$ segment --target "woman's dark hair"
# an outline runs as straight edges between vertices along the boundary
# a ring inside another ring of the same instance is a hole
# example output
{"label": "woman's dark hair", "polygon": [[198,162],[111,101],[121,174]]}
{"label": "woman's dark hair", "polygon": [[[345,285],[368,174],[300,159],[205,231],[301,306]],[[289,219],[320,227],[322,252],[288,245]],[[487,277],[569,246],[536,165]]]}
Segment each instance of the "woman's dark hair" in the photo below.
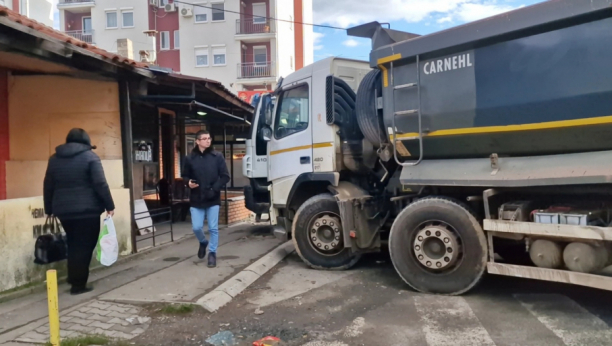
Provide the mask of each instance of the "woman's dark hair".
{"label": "woman's dark hair", "polygon": [[85,130],[78,128],[73,128],[68,134],[66,138],[66,143],[79,143],[91,146],[91,141],[89,136]]}

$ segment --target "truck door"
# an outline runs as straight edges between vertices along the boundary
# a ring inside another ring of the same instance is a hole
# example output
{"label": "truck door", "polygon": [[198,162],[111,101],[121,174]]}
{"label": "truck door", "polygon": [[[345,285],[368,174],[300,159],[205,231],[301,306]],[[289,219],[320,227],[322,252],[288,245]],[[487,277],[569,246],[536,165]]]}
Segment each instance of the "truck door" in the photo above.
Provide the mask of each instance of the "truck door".
{"label": "truck door", "polygon": [[313,172],[312,145],[312,126],[310,121],[311,105],[311,92],[310,77],[285,87],[279,95],[275,109],[273,125],[273,135],[268,147],[269,155],[268,176],[273,185],[272,192],[274,205],[285,205],[289,194],[295,181],[301,174]]}
{"label": "truck door", "polygon": [[273,112],[274,104],[274,97],[270,94],[266,93],[261,96],[256,108],[255,117],[251,126],[249,137],[246,142],[247,152],[243,160],[243,174],[250,179],[257,178],[268,178],[267,151],[268,143],[263,138],[261,134],[261,130],[264,125],[272,123],[271,117]]}

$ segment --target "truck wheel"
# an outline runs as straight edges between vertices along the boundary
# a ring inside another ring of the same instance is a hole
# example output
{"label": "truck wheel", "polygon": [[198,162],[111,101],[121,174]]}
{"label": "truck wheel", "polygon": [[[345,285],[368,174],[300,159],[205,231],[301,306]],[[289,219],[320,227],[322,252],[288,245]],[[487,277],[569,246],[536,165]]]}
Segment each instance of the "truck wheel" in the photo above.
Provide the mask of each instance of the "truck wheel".
{"label": "truck wheel", "polygon": [[485,235],[475,216],[461,203],[453,200],[441,198],[424,198],[410,205],[402,211],[392,225],[389,241],[389,247],[392,261],[396,270],[405,282],[414,289],[421,292],[452,295],[462,294],[475,286],[483,275],[487,261],[487,244]]}
{"label": "truck wheel", "polygon": [[315,269],[342,270],[352,267],[359,259],[359,255],[353,255],[349,249],[344,247],[343,232],[337,201],[331,194],[321,194],[310,198],[298,209],[292,227],[292,239],[297,252],[304,262]]}

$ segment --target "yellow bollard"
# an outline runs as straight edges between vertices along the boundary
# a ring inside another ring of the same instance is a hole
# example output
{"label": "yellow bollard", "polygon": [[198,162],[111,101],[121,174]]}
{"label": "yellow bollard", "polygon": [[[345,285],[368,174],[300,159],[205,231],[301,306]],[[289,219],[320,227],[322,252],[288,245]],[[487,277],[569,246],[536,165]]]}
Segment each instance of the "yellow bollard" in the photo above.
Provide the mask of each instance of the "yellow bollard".
{"label": "yellow bollard", "polygon": [[58,296],[58,292],[57,275],[56,270],[47,270],[47,280],[48,302],[49,315],[50,335],[50,341],[51,345],[56,346],[60,346],[60,324],[59,315]]}

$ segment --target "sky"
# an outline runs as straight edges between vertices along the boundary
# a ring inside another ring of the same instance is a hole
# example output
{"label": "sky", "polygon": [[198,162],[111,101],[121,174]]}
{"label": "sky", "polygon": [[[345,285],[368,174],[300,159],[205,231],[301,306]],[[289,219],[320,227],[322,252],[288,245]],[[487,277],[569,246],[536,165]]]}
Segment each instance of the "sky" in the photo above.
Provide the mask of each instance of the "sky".
{"label": "sky", "polygon": [[[545,0],[364,0],[360,1],[350,0],[313,0],[314,23],[346,28],[374,21],[382,23],[390,23],[391,29],[423,35],[435,32],[519,8],[542,2]],[[314,57],[315,61],[331,56],[338,56],[361,60],[369,60],[369,55],[371,48],[371,40],[347,36],[346,31],[314,27]]]}
{"label": "sky", "polygon": [[[389,23],[392,29],[423,35],[439,31],[525,6],[536,4],[546,0],[313,0],[313,7],[314,23],[343,28],[347,28],[374,21],[382,23]],[[363,60],[368,60],[371,44],[369,39],[349,37],[344,30],[339,30],[314,27],[314,61],[320,60],[330,56],[335,56]],[[56,4],[59,0],[53,0],[55,11],[55,27],[59,29],[59,15]]]}

